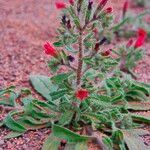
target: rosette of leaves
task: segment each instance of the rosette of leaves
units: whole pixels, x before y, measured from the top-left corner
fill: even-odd
[[[132,150],[137,148],[136,146],[137,142],[138,146],[146,149],[143,145],[138,143],[139,142],[139,135],[143,135],[143,131],[139,133],[136,130],[134,134],[129,134],[134,128],[138,129],[144,123],[150,124],[150,119],[146,117],[134,114],[129,110],[138,110],[138,106],[140,107],[142,103],[138,103],[135,108],[129,101],[144,101],[147,106],[142,109],[149,110],[150,108],[147,103],[150,92],[150,85],[139,83],[130,78],[121,78],[120,76],[119,59],[116,60],[110,57],[101,47],[106,41],[103,33],[107,30],[109,24],[106,22],[111,18],[110,9],[105,9],[104,7],[108,0],[103,0],[98,3],[92,3],[91,1],[83,0],[76,0],[64,9],[61,21],[61,26],[58,30],[57,42],[53,43],[59,50],[53,54],[54,57],[50,60],[49,65],[54,73],[56,72],[51,78],[49,77],[38,75],[33,75],[30,77],[30,81],[35,90],[45,98],[45,101],[40,101],[31,97],[26,97],[21,100],[20,107],[14,110],[9,112],[5,119],[1,122],[1,126],[6,126],[13,131],[5,138],[9,138],[18,136],[29,130],[37,129],[47,127],[51,128],[52,132],[45,142],[42,150],[56,150],[60,147],[66,149],[74,149],[87,150],[87,141],[91,140],[95,141],[101,149],[115,150],[128,149]],[[87,91],[86,99],[79,99],[76,95],[76,91],[83,88]],[[69,67],[68,73],[56,73],[61,65]],[[77,60],[77,64],[73,66],[72,62],[67,58],[69,54]],[[75,133],[78,131],[83,132],[84,129],[86,131],[86,135],[82,135]],[[95,131],[99,134],[100,131],[104,135],[100,137],[95,136]],[[98,36],[93,35],[93,30],[95,27],[99,30],[95,32]],[[130,142],[128,136],[132,139],[135,139],[133,143]],[[55,52],[55,49],[50,47],[51,51]],[[61,7],[66,5],[60,5]]]

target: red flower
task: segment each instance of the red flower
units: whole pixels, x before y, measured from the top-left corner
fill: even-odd
[[[69,0],[69,3],[72,5],[74,5],[74,0]]]
[[[147,33],[144,29],[140,28],[139,28],[137,33],[138,35],[137,41],[135,43],[134,47],[137,48],[141,47],[144,43],[145,40],[147,36]]]
[[[136,42],[134,46],[136,48],[137,48],[141,47],[144,43],[145,39],[142,38],[144,37],[139,37]]]
[[[128,9],[128,5],[129,5],[128,1],[126,1],[123,6],[123,17],[125,17],[125,15]]]
[[[106,51],[101,53],[102,56],[109,56],[111,54],[111,50],[106,50]]]
[[[56,57],[57,57],[57,53],[55,49],[54,48],[50,43],[47,42],[44,44],[45,52],[48,56],[49,55]]]
[[[66,4],[62,2],[56,2],[55,4],[57,9],[65,9],[66,8]]]
[[[138,31],[138,36],[141,37],[146,38],[147,37],[147,33],[143,28],[139,28]]]
[[[113,7],[109,7],[104,11],[107,13],[111,13],[113,9],[111,8]]]
[[[126,45],[127,48],[131,47],[133,43],[133,39],[130,39]]]
[[[78,90],[75,94],[76,98],[77,98],[81,101],[85,100],[89,95],[89,91],[85,89],[82,89]]]

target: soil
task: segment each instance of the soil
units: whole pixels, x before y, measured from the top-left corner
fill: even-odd
[[[54,37],[56,33],[55,30],[59,23],[57,18],[59,17],[59,11],[55,9],[55,0],[12,0],[0,0],[0,88],[12,85],[19,87],[25,86],[31,88],[28,81],[31,74],[41,74],[50,76],[49,70],[46,63],[49,57],[44,54],[42,46],[45,41],[54,41]],[[43,142],[46,137],[50,134],[50,129],[43,129],[35,131],[29,131],[22,136],[21,137],[8,140],[3,140],[3,138],[9,131],[5,128],[0,128],[0,150],[40,150]],[[135,70],[139,77],[138,80],[150,83],[150,47],[149,43],[150,41],[149,39],[145,45],[146,49],[146,54],[145,58],[141,61],[139,63]],[[121,18],[120,13],[123,4],[125,0],[110,0],[109,6],[113,6],[114,10],[114,14]],[[145,9],[136,7],[130,3],[130,7],[133,12],[140,12]],[[99,149],[95,144],[89,143],[89,150],[94,150]],[[149,135],[145,135],[144,139],[146,144],[150,142],[150,132]],[[150,112],[138,112],[146,116],[150,116]],[[0,114],[0,120],[7,115],[5,114]],[[122,38],[121,42],[125,40]]]

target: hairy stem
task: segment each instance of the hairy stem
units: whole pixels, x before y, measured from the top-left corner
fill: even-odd
[[[83,61],[83,44],[82,33],[83,35],[82,30],[80,30],[80,33],[78,41],[79,47],[78,60],[78,64],[77,75],[77,79],[76,83],[77,81],[77,86],[79,86],[81,82],[82,71]]]

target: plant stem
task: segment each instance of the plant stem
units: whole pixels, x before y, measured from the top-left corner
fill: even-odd
[[[78,59],[78,63],[77,76],[77,86],[79,86],[81,82],[82,70],[83,62],[83,58],[82,60],[83,56],[83,41],[82,37],[83,33],[81,29],[80,32],[80,33],[78,41],[79,47]]]
[[[78,42],[79,46],[78,61],[77,77],[77,81],[76,82],[78,87],[81,83],[82,72],[83,60],[83,39],[82,35],[83,37],[83,32],[89,24],[98,19],[99,18],[96,18],[89,21],[89,22],[85,24],[81,29],[80,27],[79,34],[80,34],[79,37]]]

